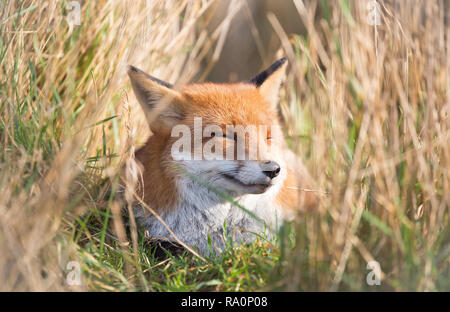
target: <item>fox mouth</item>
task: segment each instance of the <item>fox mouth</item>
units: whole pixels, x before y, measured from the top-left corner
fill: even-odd
[[[248,193],[259,194],[263,193],[272,185],[270,182],[266,183],[245,183],[231,175],[224,173],[220,174],[228,181],[236,185],[244,190]]]

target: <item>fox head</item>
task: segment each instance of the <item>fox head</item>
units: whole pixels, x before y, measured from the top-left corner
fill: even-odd
[[[136,156],[144,168],[144,178],[149,175],[154,177],[151,193],[160,193],[158,197],[163,197],[168,188],[176,189],[177,178],[185,172],[193,175],[208,185],[232,196],[241,196],[247,194],[261,194],[282,183],[287,170],[282,151],[285,143],[279,125],[277,110],[278,94],[287,64],[286,59],[282,58],[253,78],[244,82],[224,84],[209,83],[189,84],[176,89],[170,84],[155,78],[130,65],[128,72],[134,92],[145,113],[151,130],[153,134],[141,151]],[[161,182],[169,184],[159,190]],[[163,181],[154,185],[157,177]],[[183,168],[181,172],[175,168]]]

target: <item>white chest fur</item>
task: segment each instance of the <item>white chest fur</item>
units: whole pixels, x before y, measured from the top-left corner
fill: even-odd
[[[280,188],[280,183],[271,187],[266,193],[254,195],[246,195],[233,199],[234,203],[222,197],[213,191],[194,181],[186,178],[179,181],[180,200],[176,207],[172,207],[169,211],[160,215],[166,223],[180,240],[189,246],[196,248],[203,254],[209,254],[210,250],[208,242],[208,236],[211,238],[215,251],[225,248],[225,237],[234,244],[238,244],[254,240],[259,234],[269,238],[277,231],[282,221],[286,217],[282,213],[281,207],[276,203],[275,198]],[[173,240],[173,238],[164,225],[149,213],[143,211],[143,207],[137,207],[136,212],[139,222],[143,225],[150,237],[157,239],[159,238]]]

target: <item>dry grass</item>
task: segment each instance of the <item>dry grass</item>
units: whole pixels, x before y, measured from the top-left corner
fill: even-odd
[[[200,61],[212,54],[212,62],[218,57],[230,20],[226,19],[210,36],[204,29],[215,3],[208,1],[86,1],[82,6],[81,25],[70,29],[66,21],[65,1],[1,1],[0,47],[0,290],[190,290],[195,289],[242,290],[266,289],[295,290],[450,290],[449,254],[450,248],[449,210],[450,206],[450,30],[448,2],[408,1],[381,1],[381,25],[376,27],[366,24],[366,1],[303,1],[295,1],[298,11],[308,30],[306,36],[285,34],[275,17],[269,13],[268,17],[290,62],[288,80],[282,93],[281,112],[286,122],[287,138],[293,149],[303,156],[324,194],[317,212],[304,215],[293,233],[281,235],[281,249],[268,254],[262,246],[255,244],[206,263],[188,255],[159,263],[135,232],[133,221],[122,220],[119,204],[114,195],[119,170],[124,163],[132,174],[134,148],[148,135],[143,116],[131,93],[125,71],[126,63],[135,64],[164,80],[181,83],[190,80],[199,69]],[[84,270],[83,286],[73,287],[66,284],[67,261],[78,261]],[[366,285],[367,261],[378,260],[382,271],[381,287]],[[320,8],[322,18],[315,17],[315,11]]]
[[[273,15],[268,17],[283,42],[283,48],[295,67],[290,77],[287,97],[282,108],[298,151],[309,160],[310,167],[322,188],[331,193],[323,197],[317,216],[304,216],[307,220],[301,223],[305,236],[294,251],[294,255],[303,254],[285,270],[291,271],[284,283],[288,289],[365,289],[366,263],[376,259],[380,264],[383,277],[383,289],[398,290],[424,290],[449,289],[449,241],[450,175],[450,116],[450,23],[442,2],[411,1],[405,2],[381,1],[380,12],[381,26],[373,27],[366,22],[368,13],[366,1],[341,1],[320,7],[325,18],[314,22],[316,1],[305,8],[301,1],[294,2],[308,30],[308,37],[292,36],[289,42]],[[321,274],[321,266],[332,269],[332,276]],[[311,120],[306,128],[300,120]],[[294,138],[303,136],[306,140]]]

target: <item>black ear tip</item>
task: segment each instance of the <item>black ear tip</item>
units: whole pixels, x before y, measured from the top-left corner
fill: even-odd
[[[282,65],[287,62],[287,58],[286,57],[282,57],[282,58],[275,62],[278,63],[280,65]]]
[[[173,88],[173,85],[171,84],[149,75],[143,71],[132,65],[128,65],[128,75],[135,74],[140,74],[144,76],[148,79],[161,85],[167,88]]]
[[[128,73],[142,73],[142,71],[137,68],[136,67],[132,65],[128,65]]]
[[[270,69],[270,68],[274,71],[276,71],[278,69],[288,61],[286,57],[283,57],[279,59],[272,64],[268,69]]]
[[[283,57],[275,62],[268,68],[251,79],[249,81],[250,83],[255,85],[257,87],[261,86],[264,81],[272,74],[278,70],[283,64],[287,62],[287,58]]]

